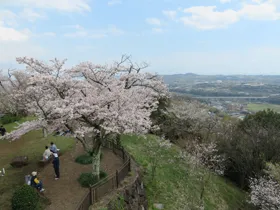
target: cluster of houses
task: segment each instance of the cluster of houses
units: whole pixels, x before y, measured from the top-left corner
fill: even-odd
[[[243,120],[245,116],[252,113],[246,109],[247,105],[248,104],[234,103],[231,101],[213,101],[212,103],[211,101],[211,106],[219,110],[220,111],[225,113],[233,117],[239,118],[239,119]]]

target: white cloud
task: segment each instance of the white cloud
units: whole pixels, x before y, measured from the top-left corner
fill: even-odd
[[[114,25],[109,25],[107,29],[99,30],[87,30],[82,27],[83,26],[75,25],[77,30],[75,32],[67,33],[64,34],[65,37],[74,38],[93,38],[97,39],[102,38],[109,36],[119,36],[124,34],[124,31],[118,28]]]
[[[216,10],[216,6],[195,6],[197,7],[193,7],[185,9],[184,8],[184,13],[187,13],[192,15],[188,16],[181,17],[181,21],[186,25],[194,26],[195,27],[199,29],[203,29],[205,30],[209,29],[222,28],[226,27],[230,24],[232,24],[238,21],[239,20],[239,16],[237,11],[231,10],[226,10],[221,12],[217,11]]]
[[[1,2],[2,4],[21,7],[24,6],[30,8],[40,8],[53,9],[70,12],[75,12],[90,11],[91,9],[89,3],[88,5],[88,0],[1,0],[4,2]]]
[[[5,25],[10,26],[14,26],[18,25],[17,20],[16,22],[17,17],[18,16],[14,13],[8,10],[0,10],[0,22],[1,20],[3,25],[5,22]]]
[[[227,9],[222,11],[217,11],[217,6],[197,6],[184,9],[184,13],[188,14],[187,16],[183,16],[179,19],[187,26],[192,26],[203,30],[207,30],[219,28],[225,28],[230,25],[239,21],[242,19],[259,20],[271,20],[271,21],[280,19],[280,14],[277,10],[277,4],[280,4],[280,0],[251,0],[251,3],[243,3],[240,9],[235,10],[231,9]]]
[[[79,53],[84,53],[94,49],[96,48],[94,46],[84,45],[80,45],[75,47],[77,51],[81,52]]]
[[[157,26],[161,25],[161,21],[159,19],[155,18],[147,18],[146,21],[148,24],[155,25],[159,25]]]
[[[81,31],[71,32],[73,33],[68,33],[64,34],[65,37],[74,38],[80,37],[80,38],[89,36],[88,32],[87,32],[83,30],[79,30]]]
[[[41,18],[45,18],[45,16],[34,11],[33,9],[29,8],[24,8],[22,11],[17,14],[9,10],[0,10],[0,20],[2,21],[2,25],[3,25],[15,28],[16,27],[20,25],[19,22],[21,22],[23,20],[27,20],[33,22],[37,19]]]
[[[1,66],[3,66],[5,62],[6,63],[10,65],[11,63],[15,63],[15,58],[21,56],[30,56],[39,57],[45,55],[46,51],[42,48],[33,44],[34,43],[28,42],[5,42],[0,44],[1,45],[0,50],[0,60]]]
[[[110,0],[112,1],[108,1],[107,5],[108,3],[108,6],[113,6],[118,4],[122,4],[122,0]]]
[[[25,29],[21,31],[19,31],[13,28],[7,27],[4,26],[3,23],[0,22],[0,42],[15,41],[25,41],[29,38],[31,34],[29,30],[27,29]],[[0,43],[2,49],[2,42],[1,44]]]
[[[38,19],[45,18],[46,18],[46,16],[42,14],[40,14],[34,11],[33,9],[29,8],[24,8],[22,12],[19,15],[20,17],[28,20],[29,21],[33,22]]]
[[[77,24],[73,25],[67,25],[61,26],[67,28],[71,28],[75,29],[80,30],[84,29],[81,25]]]
[[[164,15],[173,20],[177,17],[176,16],[177,12],[173,10],[166,10],[162,11]]]
[[[20,42],[28,40],[31,36],[33,36],[30,30],[25,28],[26,29],[17,29],[17,26],[20,26],[19,21],[23,19],[28,19],[29,21],[33,21],[38,18],[42,18],[43,16],[35,12],[31,9],[29,9],[25,8],[23,11],[18,14],[16,14],[13,12],[9,10],[0,10],[0,41],[3,42],[9,42],[11,41]]]
[[[162,33],[163,31],[163,29],[161,28],[154,28],[151,30],[155,33]]]
[[[51,37],[55,37],[56,35],[56,33],[52,32],[45,32],[41,35]]]
[[[230,0],[220,0],[220,1],[222,4],[229,3],[232,1]]]
[[[114,25],[110,25],[108,28],[107,33],[108,33],[115,36],[123,35],[124,33],[124,31],[118,28]]]
[[[239,10],[239,15],[252,20],[278,20],[280,17],[280,13],[278,12],[277,11],[277,5],[269,1],[267,1],[267,2],[255,4],[244,4],[241,10]]]

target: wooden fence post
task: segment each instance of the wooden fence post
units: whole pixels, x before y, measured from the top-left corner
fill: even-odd
[[[119,177],[118,170],[116,170],[116,183],[118,189],[119,183]]]
[[[121,149],[122,149],[122,159],[125,160],[125,154],[123,146]]]
[[[112,149],[114,154],[116,154],[115,149],[115,145],[116,144],[112,143]]]
[[[92,189],[94,188],[90,187],[90,205],[93,205],[94,204],[94,200],[93,195],[94,197],[93,190]]]

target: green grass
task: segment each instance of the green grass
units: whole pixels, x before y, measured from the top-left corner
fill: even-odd
[[[15,130],[18,125],[18,124],[14,122],[14,123],[5,124],[4,127],[6,128],[7,132],[11,132],[11,131]],[[16,122],[21,123],[28,121],[30,121],[36,119],[36,117],[30,116],[26,117],[25,117],[18,121]]]
[[[20,139],[10,143],[6,140],[0,140],[0,168],[5,168],[6,172],[6,176],[0,178],[0,209],[10,210],[10,201],[15,188],[20,185],[24,183],[24,176],[30,173],[35,170],[38,170],[37,163],[41,157],[44,151],[46,145],[49,145],[52,140],[63,153],[74,147],[75,139],[63,136],[48,136],[47,138],[43,138],[42,130],[38,130],[36,131],[32,131],[21,137]],[[19,155],[24,155],[28,156],[29,160],[29,165],[19,169],[13,168],[10,165],[12,158]],[[4,125],[9,132],[17,125],[15,123]],[[21,120],[20,122],[33,119],[29,117]]]
[[[280,105],[272,104],[256,104],[252,103],[247,105],[247,109],[250,111],[256,112],[261,111],[266,109],[270,109],[276,111],[276,112],[280,112]]]
[[[152,141],[154,142],[155,136],[150,136],[146,139],[134,136],[122,136],[122,143],[126,149],[144,169],[144,182],[146,187],[150,208],[153,209],[152,204],[155,203],[161,203],[165,205],[164,209],[173,210],[190,209],[195,210],[199,204],[200,198],[199,200],[201,186],[201,182],[197,179],[199,171],[198,169],[191,172],[189,165],[186,161],[175,157],[178,157],[180,149],[176,146],[172,146],[172,148],[165,150],[161,149],[160,153],[161,157],[159,161],[159,167],[157,170],[155,184],[150,184],[150,173],[151,173],[149,156],[147,150],[147,141]],[[223,178],[210,173],[210,179],[205,191],[204,202],[207,210],[216,210],[223,209],[233,210],[242,209],[246,210],[250,209],[245,202],[247,196],[246,193],[240,190],[232,184]]]

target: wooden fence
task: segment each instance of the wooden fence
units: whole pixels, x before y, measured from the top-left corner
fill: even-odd
[[[128,174],[130,172],[131,168],[130,156],[129,155],[124,149],[124,148],[111,141],[108,141],[102,146],[111,150],[118,156],[123,159],[123,165],[114,173],[106,177],[105,179],[101,180],[97,183],[89,188],[89,190],[82,199],[78,205],[76,209],[77,210],[88,210],[90,206],[97,202],[98,201],[104,196],[113,190],[118,188],[120,184]]]

